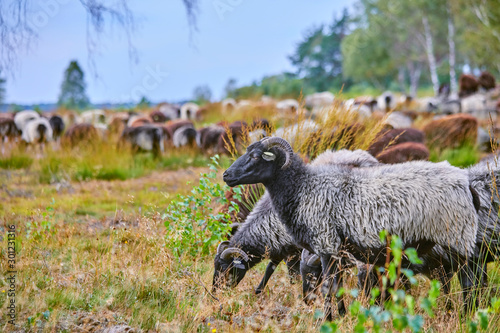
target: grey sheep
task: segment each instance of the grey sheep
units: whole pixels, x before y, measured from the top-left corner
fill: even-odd
[[[247,271],[260,262],[268,255],[271,260],[266,269],[265,275],[256,289],[257,294],[262,292],[278,264],[282,261],[286,261],[291,276],[298,275],[299,269],[300,248],[297,247],[276,214],[273,212],[270,196],[266,192],[257,203],[245,222],[238,229],[230,241],[223,242],[219,245],[214,262],[215,266],[213,284],[214,288],[221,287],[224,280],[228,286],[235,286],[243,279]],[[354,167],[365,167],[377,164],[377,160],[367,152],[360,150],[352,151],[342,150],[337,152],[327,151],[319,155],[311,164],[312,166],[333,165],[344,165]]]
[[[280,138],[266,138],[249,146],[246,153],[235,161],[222,177],[229,186],[244,184],[263,183],[269,193],[275,210],[296,244],[320,256],[324,274],[326,296],[325,301],[325,314],[331,319],[331,294],[336,294],[339,287],[337,275],[339,256],[344,244],[357,260],[382,265],[385,261],[385,245],[380,242],[379,233],[383,230],[400,237],[404,247],[418,247],[422,255],[436,244],[440,245],[458,258],[460,263],[467,263],[473,256],[478,222],[466,172],[445,163],[411,162],[400,165],[383,166],[371,169],[360,169],[338,166],[309,167],[296,155],[288,142]],[[473,277],[470,266],[465,264],[461,278],[465,304],[468,309],[468,289],[478,283]],[[344,315],[345,309],[338,303],[339,313]]]

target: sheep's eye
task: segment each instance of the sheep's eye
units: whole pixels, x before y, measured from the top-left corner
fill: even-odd
[[[256,160],[258,160],[260,157],[260,155],[256,154],[252,154],[252,158]]]

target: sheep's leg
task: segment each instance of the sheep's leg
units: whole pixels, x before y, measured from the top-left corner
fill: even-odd
[[[339,286],[338,275],[338,263],[329,255],[321,255],[321,259],[323,274],[323,285],[322,292],[325,298],[325,316],[326,320],[331,321],[333,317],[332,312],[332,295],[336,295],[338,291]],[[338,310],[340,315],[345,315],[345,306],[341,297],[337,304]]]
[[[260,283],[257,287],[255,291],[256,294],[260,294],[264,289],[268,282],[271,276],[274,272],[277,266],[280,262],[277,263],[272,261],[267,265],[266,270],[264,276]]]

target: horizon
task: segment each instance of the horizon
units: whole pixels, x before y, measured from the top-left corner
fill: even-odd
[[[135,31],[132,41],[139,55],[139,62],[133,65],[129,58],[127,42],[123,33],[117,33],[117,27],[108,28],[100,38],[101,48],[95,56],[96,78],[92,73],[89,62],[86,37],[86,13],[79,3],[60,4],[49,12],[45,7],[33,8],[34,18],[42,12],[48,20],[41,22],[36,45],[29,54],[24,53],[19,56],[20,68],[11,75],[1,75],[7,79],[5,104],[32,105],[57,103],[64,71],[71,60],[77,60],[84,72],[88,95],[92,104],[120,104],[137,103],[142,95],[152,102],[190,100],[196,86],[209,85],[213,100],[220,100],[223,96],[224,87],[230,78],[236,78],[238,85],[249,84],[266,76],[294,70],[288,58],[293,53],[295,46],[303,37],[304,33],[313,27],[331,23],[334,16],[350,5],[353,1],[343,0],[334,4],[322,0],[311,4],[301,1],[287,2],[280,0],[271,4],[262,2],[241,2],[224,11],[216,7],[221,1],[201,2],[197,23],[198,31],[190,35],[188,22],[182,2],[166,3],[156,2],[157,6],[141,6],[136,3],[131,5],[139,26]],[[165,39],[158,41],[158,30],[166,31]]]

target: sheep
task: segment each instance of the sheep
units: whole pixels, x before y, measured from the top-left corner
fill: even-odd
[[[179,128],[175,131],[173,135],[172,140],[174,147],[179,148],[184,146],[191,145],[196,142],[197,131],[193,127],[188,125],[189,126],[184,126]]]
[[[305,97],[305,106],[311,109],[312,112],[315,113],[321,112],[322,109],[326,108],[331,107],[335,99],[334,95],[330,92],[326,91],[324,92],[316,93],[309,95]]]
[[[480,87],[487,91],[488,91],[495,88],[496,86],[496,82],[495,78],[491,73],[484,71],[480,74],[478,81]]]
[[[158,107],[158,111],[164,114],[164,115],[168,120],[172,120],[180,118],[181,114],[180,108],[178,105],[165,103],[162,103],[157,106]]]
[[[297,124],[290,126],[282,128],[278,128],[273,134],[274,137],[279,137],[285,139],[290,142],[293,146],[298,139],[302,138],[306,138],[319,129],[319,125],[312,120],[307,119]]]
[[[289,112],[294,113],[300,110],[300,105],[298,101],[294,99],[285,99],[276,103],[276,109],[280,112]]]
[[[230,154],[232,149],[234,148],[238,150],[242,143],[244,139],[244,135],[247,131],[247,126],[246,122],[242,121],[235,121],[227,126],[227,131],[225,126],[224,132],[219,136],[217,144],[217,152],[224,154]],[[235,144],[233,148],[231,142]],[[230,133],[231,139],[229,136]]]
[[[478,92],[479,87],[479,83],[475,77],[471,75],[466,74],[462,74],[459,78],[459,97],[465,97],[469,95],[471,95],[477,92]]]
[[[219,287],[223,279],[234,286],[238,284],[244,276],[246,271],[262,260],[264,256],[268,251],[271,261],[266,270],[264,278],[256,289],[256,293],[260,293],[264,288],[277,265],[286,258],[294,258],[290,265],[287,260],[288,269],[293,273],[298,273],[298,262],[300,255],[300,250],[292,241],[278,217],[273,210],[269,196],[265,193],[257,203],[242,225],[238,229],[229,242],[224,242],[219,245],[214,262],[215,267],[213,285]],[[318,156],[311,164],[314,167],[333,165],[343,165],[351,167],[363,167],[378,164],[377,160],[367,153],[361,150],[352,151],[342,150],[337,152],[327,151]],[[239,205],[243,211],[247,211],[246,205]],[[238,214],[240,219],[246,218],[245,214]],[[253,186],[250,191],[255,193],[257,189]],[[248,196],[242,200],[248,201]],[[237,263],[232,262],[237,259]]]
[[[374,142],[373,141],[367,150],[371,155],[376,156],[382,152],[382,151],[390,146],[406,142],[413,142],[424,143],[424,133],[419,130],[411,128],[404,128],[402,129],[394,129],[380,132]]]
[[[43,154],[43,152],[45,143],[53,140],[53,133],[52,128],[48,119],[41,117],[40,118],[34,119],[26,123],[23,128],[21,138],[24,144],[40,144],[40,149]]]
[[[473,254],[478,223],[466,172],[445,163],[432,163],[419,161],[367,169],[359,169],[342,166],[309,167],[296,155],[288,142],[280,138],[265,138],[247,147],[246,153],[240,157],[224,172],[223,179],[229,186],[244,184],[263,183],[269,193],[275,210],[296,244],[319,255],[322,262],[326,293],[325,312],[330,320],[332,314],[330,309],[331,295],[336,295],[339,286],[337,278],[338,265],[337,261],[344,241],[350,253],[360,260],[376,264],[385,264],[385,246],[380,242],[379,233],[383,230],[400,237],[404,248],[419,246],[421,252],[426,253],[436,244],[448,249],[452,255],[456,255],[460,263],[468,263]],[[460,281],[464,290],[464,306],[469,309],[469,288],[478,285],[469,264],[463,267]],[[345,308],[339,305],[339,314],[345,314]]]
[[[384,123],[389,126],[393,128],[407,128],[411,127],[413,123],[413,119],[409,116],[401,112],[394,111],[396,112],[393,112],[385,119]]]
[[[14,116],[14,121],[17,127],[22,132],[26,124],[32,120],[40,118],[40,114],[37,112],[33,110],[22,110],[24,111],[17,112]]]
[[[164,150],[163,133],[163,129],[159,127],[152,125],[142,125],[144,126],[126,128],[123,132],[119,140],[118,144],[118,148],[121,148],[126,142],[130,143],[133,151],[136,152],[140,150],[149,151],[153,152],[154,157],[159,157]]]
[[[1,154],[4,155],[5,153],[5,145],[9,140],[10,139],[14,139],[20,136],[21,132],[17,127],[14,120],[15,119],[9,118],[0,117],[0,136],[2,148],[1,149]]]
[[[218,125],[210,125],[210,126],[199,129],[197,134],[196,141],[198,146],[203,152],[207,152],[216,150],[219,139],[222,134],[225,133],[225,127]]]
[[[425,145],[421,143],[413,142],[405,142],[390,147],[386,149],[376,156],[377,160],[382,163],[389,164],[401,163],[409,161],[428,160],[429,156],[429,151]]]
[[[82,112],[79,118],[78,124],[79,123],[85,123],[95,125],[99,123],[105,124],[106,122],[106,115],[103,109],[94,109],[94,110],[90,110]]]
[[[232,111],[236,108],[236,101],[232,98],[226,98],[221,102],[222,108],[222,112],[225,113]]]
[[[213,290],[223,286],[223,281],[228,286],[235,287],[243,278],[248,270],[268,256],[271,260],[267,267],[263,278],[255,290],[256,295],[261,293],[277,266],[282,261],[286,262],[291,276],[299,276],[300,249],[295,245],[278,218],[273,212],[272,203],[269,196],[266,192],[256,204],[244,223],[239,228],[229,241],[222,242],[218,247],[214,262]]]
[[[159,111],[154,111],[149,114],[149,118],[153,120],[154,123],[163,123],[171,119],[168,117],[163,113]]]
[[[472,145],[477,141],[478,123],[476,118],[467,114],[457,114],[444,117],[433,121],[429,123],[423,128],[426,138],[427,145],[432,148],[433,147],[442,149],[451,148],[456,148],[468,144]]]
[[[196,114],[200,108],[197,104],[193,103],[189,102],[191,103],[186,103],[181,106],[180,111],[180,118],[183,119],[187,120],[188,119],[194,119],[196,116]]]
[[[59,142],[59,140],[63,133],[65,128],[65,124],[62,118],[63,117],[61,117],[57,115],[54,115],[49,118],[49,122],[51,126],[53,133],[53,138],[57,141]]]
[[[148,116],[142,115],[138,114],[140,115],[135,115],[130,117],[127,122],[127,127],[137,127],[147,125],[151,125],[153,124],[153,120]]]
[[[161,127],[163,128],[164,134],[168,139],[173,139],[174,132],[178,129],[182,127],[190,127],[194,129],[194,125],[192,121],[188,120],[176,119],[178,120],[173,120],[169,121],[165,124],[162,124]]]
[[[94,146],[99,142],[100,136],[98,130],[91,124],[82,123],[84,124],[74,124],[73,126],[69,127],[62,138],[62,145],[64,146],[73,148],[80,145],[84,144]]]
[[[377,99],[377,105],[380,110],[383,111],[387,112],[393,109],[394,109],[396,100],[395,97],[392,92],[388,91],[387,91],[380,95]]]

